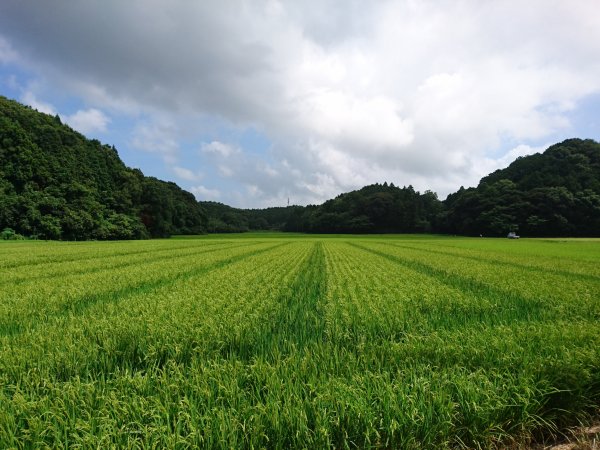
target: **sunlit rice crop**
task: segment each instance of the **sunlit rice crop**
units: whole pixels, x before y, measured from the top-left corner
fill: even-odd
[[[541,438],[599,413],[600,398],[600,241],[502,240],[388,236],[327,238],[278,234],[136,242],[46,243],[42,242],[0,243],[0,448],[62,447],[193,448],[415,448],[495,447]]]

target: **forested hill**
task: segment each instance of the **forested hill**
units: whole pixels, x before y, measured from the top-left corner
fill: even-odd
[[[430,191],[420,194],[410,186],[401,188],[387,183],[370,185],[359,190],[343,194],[318,206],[275,208],[263,210],[243,210],[212,202],[203,203],[209,214],[209,231],[234,232],[261,229],[327,233],[380,233],[431,232],[467,235],[504,236],[511,230],[527,236],[600,236],[600,144],[592,140],[570,139],[549,148],[543,153],[519,158],[508,167],[484,177],[476,188],[461,189],[442,202]]]
[[[232,207],[218,202],[210,201],[203,201],[199,203],[206,210],[208,217],[208,223],[207,227],[209,233],[231,233],[244,232],[254,230],[285,230],[290,219],[296,211],[303,211],[309,207],[296,206],[282,207],[273,207],[261,209],[241,209]]]
[[[89,140],[60,121],[60,117],[44,114],[0,96],[0,231],[9,228],[22,235],[50,239],[132,239],[205,232],[207,219],[205,212],[191,193],[182,190],[175,184],[144,176],[140,170],[128,168],[120,159],[114,147],[103,145],[98,140]]]
[[[61,122],[59,117],[47,115],[0,96],[0,231],[47,239],[129,239],[209,232],[241,232],[251,230],[278,230],[323,233],[376,233],[435,232],[470,235],[501,236],[512,230],[527,236],[600,236],[600,144],[592,140],[571,139],[552,146],[543,153],[519,158],[507,167],[483,178],[476,188],[460,189],[441,203],[434,192],[419,193],[410,186],[401,188],[387,183],[371,185],[339,196],[320,205],[280,207],[261,209],[239,209],[215,202],[197,202],[192,194],[181,189],[176,184],[144,176],[141,171],[126,167],[114,148],[86,138]]]
[[[528,236],[600,236],[600,144],[592,140],[570,139],[550,147],[543,153],[519,158],[506,168],[496,171],[482,179],[476,188],[462,189],[446,198],[445,205],[447,210],[443,231],[460,234],[502,235],[511,229]]]
[[[412,186],[399,188],[393,184],[384,183],[366,186],[361,189],[340,195],[334,199],[330,200],[319,206],[294,211],[286,224],[286,229],[290,231],[302,231],[322,233],[402,233],[431,232],[435,230],[437,220],[443,209],[443,205],[438,199],[435,193],[428,191],[422,194],[414,190]]]
[[[320,205],[277,207],[262,209],[239,209],[215,202],[200,202],[209,214],[209,232],[241,232],[251,230],[278,230],[315,233],[388,233],[431,232],[436,230],[436,226],[443,214],[443,205],[434,193],[427,191],[422,195],[410,186],[401,188],[387,183],[366,186],[358,190],[342,194]]]

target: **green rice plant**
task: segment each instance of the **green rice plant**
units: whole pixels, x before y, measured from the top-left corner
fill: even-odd
[[[557,433],[563,428],[588,419],[600,405],[600,313],[598,268],[600,240],[504,240],[406,236],[337,237],[273,234],[227,237],[219,236],[139,242],[81,243],[19,242],[0,245],[0,448],[458,448],[497,448]]]

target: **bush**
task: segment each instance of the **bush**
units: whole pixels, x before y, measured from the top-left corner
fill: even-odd
[[[26,238],[24,236],[20,234],[15,232],[12,228],[4,228],[0,234],[0,239],[5,240],[22,240]]]

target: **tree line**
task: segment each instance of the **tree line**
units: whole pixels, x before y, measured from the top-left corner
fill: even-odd
[[[279,207],[260,209],[239,209],[215,202],[198,202],[193,195],[172,183],[145,176],[140,170],[128,168],[120,159],[115,148],[86,138],[61,122],[59,117],[41,113],[0,96],[0,238],[30,237],[45,239],[81,240],[88,239],[135,239],[210,232],[243,232],[253,230],[276,230],[315,233],[445,233],[467,235],[503,236],[511,230],[529,236],[600,236],[600,144],[592,140],[570,139],[550,147],[543,153],[519,158],[507,167],[483,178],[477,187],[461,188],[441,202],[432,191],[418,192],[411,186],[396,187],[393,183],[374,184],[338,196],[319,205]]]
[[[420,193],[411,186],[398,187],[392,183],[374,184],[339,196],[320,205],[296,206],[258,210],[237,209],[216,202],[202,202],[209,214],[209,232],[242,232],[250,230],[278,230],[317,233],[437,233],[481,236],[503,236],[512,231],[528,236],[600,236],[600,144],[592,140],[570,139],[550,147],[543,153],[518,158],[505,169],[498,170],[482,179],[478,186],[466,189],[462,187],[441,202],[431,190]]]

